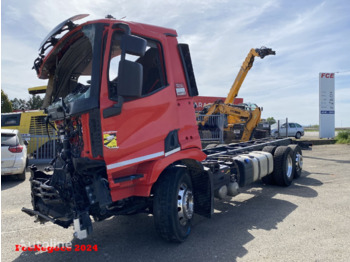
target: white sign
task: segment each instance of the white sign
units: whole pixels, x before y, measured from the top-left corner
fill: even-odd
[[[319,138],[334,138],[335,134],[335,82],[334,73],[319,73]]]

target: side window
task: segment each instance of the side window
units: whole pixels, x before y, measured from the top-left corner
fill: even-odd
[[[296,124],[295,123],[296,127],[301,128],[302,126],[298,124]]]
[[[1,134],[1,145],[8,146],[14,146],[18,145],[18,143],[17,136],[14,134]]]
[[[19,126],[20,124],[21,114],[11,114],[9,115],[2,115],[1,118],[1,126]]]
[[[289,126],[291,128],[295,128],[296,127],[294,123],[290,123]]]
[[[151,93],[155,92],[165,86],[166,86],[166,81],[164,65],[161,46],[158,42],[151,40],[147,39],[147,48],[144,56],[141,57],[132,55],[126,55],[126,59],[130,61],[135,61],[141,64],[143,68],[142,95],[143,97]],[[111,53],[109,67],[109,97],[117,97],[118,75],[119,64],[121,52],[121,46],[120,48],[122,34],[120,32],[116,31],[112,37]]]
[[[280,127],[282,128],[286,128],[286,124],[284,124]]]
[[[18,134],[17,138],[18,140],[18,144],[20,145],[24,145],[24,142],[22,137],[21,134]]]

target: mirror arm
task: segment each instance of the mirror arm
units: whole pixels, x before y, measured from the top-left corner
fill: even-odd
[[[118,115],[120,114],[122,110],[122,106],[124,101],[124,98],[122,96],[118,96],[118,102],[112,106],[104,109],[103,112],[103,117],[106,118],[107,118]]]

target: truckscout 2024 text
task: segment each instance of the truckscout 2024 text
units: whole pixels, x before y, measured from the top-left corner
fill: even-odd
[[[188,46],[177,42],[177,34],[174,30],[143,24],[116,20],[111,17],[78,25],[73,22],[87,15],[78,15],[59,24],[44,40],[40,46],[39,57],[35,60],[34,67],[39,78],[49,80],[44,100],[49,124],[55,127],[60,139],[56,156],[44,172],[32,165],[30,178],[33,209],[23,208],[23,212],[36,217],[39,222],[50,221],[65,228],[74,225],[75,237],[82,239],[92,233],[92,220],[99,221],[115,215],[129,215],[144,211],[153,214],[156,230],[166,240],[178,242],[184,241],[190,233],[191,223],[194,213],[208,217],[213,214],[214,196],[219,198],[236,195],[239,188],[261,178],[266,182],[287,186],[291,184],[293,177],[300,176],[302,164],[301,149],[296,145],[288,146],[292,140],[250,141],[244,144],[224,145],[202,150],[192,98],[198,94]]]

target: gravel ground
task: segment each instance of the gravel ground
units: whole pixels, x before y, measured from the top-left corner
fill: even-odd
[[[314,146],[312,151],[304,151],[304,168],[302,176],[286,189],[275,186],[267,186],[257,183],[246,189],[237,197],[215,202],[215,213],[212,219],[195,217],[192,234],[184,244],[174,244],[163,242],[157,235],[154,228],[152,216],[143,214],[133,216],[112,218],[102,222],[94,223],[94,232],[87,240],[79,241],[72,238],[73,228],[65,229],[49,223],[42,225],[34,223],[34,219],[19,211],[23,206],[31,208],[29,181],[19,182],[10,177],[2,177],[1,190],[1,249],[2,261],[93,261],[97,260],[110,261],[258,261],[350,261],[350,231],[349,227],[350,215],[350,145],[327,145],[325,146]],[[96,245],[99,251],[43,252],[16,251],[16,245],[30,246],[38,243],[53,246],[60,243],[75,245]]]

